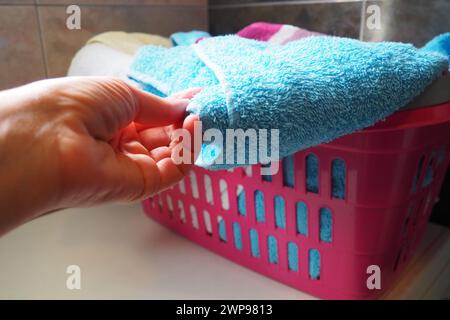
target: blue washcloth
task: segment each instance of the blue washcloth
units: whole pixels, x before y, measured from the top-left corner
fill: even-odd
[[[445,33],[438,36],[437,36],[427,43],[422,49],[422,50],[439,53],[450,59],[450,31],[449,33]]]
[[[225,36],[206,39],[192,46],[180,46],[169,49],[151,46],[143,47],[136,56],[128,76],[145,87],[166,96],[191,87],[204,87],[203,91],[194,97],[188,109],[192,113],[199,114],[204,130],[212,128],[220,129],[224,137],[226,128],[241,129],[279,129],[279,158],[369,126],[389,115],[408,103],[448,68],[448,59],[440,54],[418,49],[409,44],[387,42],[379,43],[367,43],[352,39],[326,36],[305,38],[282,46],[233,36]],[[212,164],[204,159],[210,160],[225,152],[224,146],[212,144],[213,148],[203,148],[198,164],[213,169],[227,168],[243,164]]]
[[[203,31],[193,30],[194,31],[185,32],[181,32],[173,33],[170,37],[170,41],[171,39],[173,46],[188,45],[186,46],[196,43],[196,41],[202,38],[208,38],[212,36],[207,32]]]

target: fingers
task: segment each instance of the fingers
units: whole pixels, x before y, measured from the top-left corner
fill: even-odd
[[[112,186],[118,191],[111,193],[115,198],[109,200],[130,201],[143,200],[160,192],[170,187],[181,180],[191,168],[192,164],[184,164],[176,165],[172,160],[170,156],[165,155],[157,161],[148,156],[141,154],[136,154],[131,151],[122,153],[117,156],[120,163],[121,172],[119,174],[121,181]],[[125,150],[129,146],[124,146]]]
[[[153,158],[157,161],[157,165],[160,175],[160,189],[158,192],[171,186],[182,179],[191,168],[195,161],[196,157],[194,150],[194,141],[195,137],[194,128],[195,121],[198,121],[198,116],[194,115],[190,115],[184,120],[182,129],[187,133],[188,141],[176,141],[172,139],[169,147],[161,147],[154,150]],[[187,162],[181,162],[181,163],[174,158],[181,156],[175,152],[181,148],[183,153],[188,153],[183,155],[183,159],[187,159]]]
[[[185,116],[186,107],[187,107],[191,99],[203,89],[201,88],[195,87],[177,93],[167,98],[162,98],[133,87],[132,90],[139,102],[139,111],[134,120],[141,128],[152,127],[165,126],[182,121]]]
[[[150,150],[163,146],[168,146],[171,141],[171,133],[173,129],[170,125],[169,127],[159,127],[146,129],[139,132],[139,136],[141,141],[146,148]]]
[[[194,87],[174,94],[169,98],[184,99],[191,99],[197,94],[202,91],[202,88],[198,87]]]
[[[181,180],[191,168],[196,159],[196,155],[194,152],[194,138],[195,140],[194,127],[195,121],[198,121],[198,116],[194,115],[190,115],[184,120],[182,128],[190,139],[187,141],[177,141],[170,137],[170,143],[167,145],[157,147],[150,151],[150,155],[156,163],[156,168],[159,179],[147,183],[147,189],[144,195],[147,197],[168,188]],[[176,153],[179,148],[182,148],[183,153],[188,153],[183,156],[183,159],[187,159],[189,161],[183,162],[177,161],[176,157],[180,155]],[[156,185],[156,181],[158,181],[158,185]]]
[[[199,120],[199,116],[197,115],[192,114],[185,118],[185,119],[183,123],[183,128],[189,132],[191,133],[191,150],[193,158],[193,163],[194,163],[198,156],[200,152],[200,148],[196,149],[195,147],[197,146],[201,147],[202,137],[202,132],[196,132],[195,129],[196,123],[201,120]]]
[[[185,116],[186,108],[190,102],[189,98],[161,98],[155,95],[148,93],[137,88],[131,87],[133,93],[138,102],[138,110],[135,116],[134,121],[139,124],[148,127],[156,127],[169,125],[181,121]]]
[[[138,141],[134,143],[128,143],[122,146],[122,153],[118,155],[118,159],[124,156],[139,169],[139,175],[134,174],[136,173],[135,167],[127,169],[130,173],[134,172],[133,176],[130,174],[122,175],[124,179],[122,183],[117,184],[113,187],[119,188],[122,192],[119,200],[132,201],[145,199],[168,188],[181,180],[193,165],[189,163],[176,164],[171,157],[171,150],[167,147],[162,147],[151,151],[150,155],[142,154],[136,151],[140,149]]]
[[[147,149],[140,141],[135,125],[132,122],[128,127],[122,130],[119,140],[117,158],[122,169],[118,172],[112,173],[112,176],[119,176],[122,180],[122,182],[114,185],[113,187],[118,188],[121,192],[118,200],[127,201],[135,201],[146,197],[154,193],[159,189],[160,181],[160,174],[156,162]]]
[[[177,94],[173,97],[162,99],[139,90],[135,92],[139,100],[139,107],[140,111],[135,119],[139,143],[136,145],[129,145],[127,150],[134,150],[139,151],[141,147],[148,150],[148,155],[150,159],[143,157],[144,153],[143,151],[139,157],[134,154],[128,154],[141,168],[145,181],[144,193],[139,198],[146,198],[167,188],[180,181],[191,168],[198,154],[195,152],[194,143],[197,137],[194,131],[195,127],[195,122],[199,120],[197,115],[190,115],[183,120],[185,113],[185,109],[191,98],[202,90],[199,88],[193,88]],[[189,141],[175,141],[173,133],[177,126],[171,124],[183,121],[181,127],[187,134]],[[190,161],[184,162],[176,161],[174,151],[178,147],[182,147],[183,153],[188,153],[182,158]],[[147,126],[151,126],[149,129],[142,129]],[[162,104],[156,104],[155,101]]]
[[[190,169],[192,166],[192,164],[182,164],[176,165],[171,158],[165,158],[157,162],[158,170],[160,174],[160,182],[159,189],[155,192],[159,192],[168,188],[176,183],[182,179]]]
[[[162,98],[134,87],[120,79],[109,77],[68,77],[37,82],[34,86],[30,86],[30,90],[37,86],[39,90],[49,93],[45,95],[48,99],[56,100],[51,105],[56,105],[76,116],[85,126],[87,130],[94,138],[106,141],[111,140],[117,132],[133,121],[145,128],[165,126],[182,121],[185,116],[185,111],[190,99],[200,90],[196,88],[187,90],[169,98]],[[46,106],[50,103],[42,103]]]
[[[165,158],[170,158],[171,156],[171,150],[170,148],[166,146],[162,146],[154,149],[150,151],[150,156],[157,162]]]
[[[120,165],[120,170],[114,176],[122,180],[111,187],[120,190],[116,193],[119,197],[111,200],[126,201],[134,201],[144,199],[156,193],[160,185],[160,176],[156,162],[148,155],[135,152],[136,145],[127,144],[122,146],[122,152],[117,154],[117,158]]]
[[[130,193],[126,194],[122,199],[129,200],[134,200],[146,198],[159,192],[171,186],[181,180],[190,169],[195,161],[193,142],[195,138],[194,129],[194,125],[198,118],[195,114],[187,117],[184,121],[181,129],[186,133],[187,140],[176,140],[172,135],[173,131],[162,128],[151,128],[138,133],[134,124],[130,124],[121,134],[119,151],[138,167],[141,173],[141,180],[136,181],[126,180],[134,186],[141,183],[142,188],[130,187]],[[189,160],[180,162],[175,158],[179,156],[176,151],[181,149],[184,154],[183,159]],[[135,175],[132,176],[136,179]]]

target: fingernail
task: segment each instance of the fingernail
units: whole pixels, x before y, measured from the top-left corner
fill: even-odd
[[[202,87],[194,87],[196,88],[192,88],[192,92],[194,96],[195,95],[201,92],[203,89]]]
[[[188,105],[189,105],[190,101],[189,99],[176,99],[175,101],[174,99],[173,106],[174,108],[181,109],[185,110]]]

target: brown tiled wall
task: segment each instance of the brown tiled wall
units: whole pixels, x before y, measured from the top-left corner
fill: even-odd
[[[298,1],[240,1],[210,0],[210,31],[214,34],[223,34],[234,33],[250,23],[258,21],[262,21],[296,25],[311,30],[333,35],[344,36],[355,38],[359,38],[362,2],[358,1],[354,2],[316,1],[314,3]]]
[[[23,84],[35,80],[47,77],[63,76],[67,71],[70,61],[78,49],[91,37],[100,32],[118,30],[132,32],[156,33],[167,36],[176,31],[196,29],[207,30],[207,0],[0,0],[0,90]],[[81,5],[81,30],[70,30],[66,28],[66,7],[71,4]]]
[[[64,75],[75,52],[93,35],[101,32],[114,30],[135,31],[168,35],[174,31],[194,29],[207,29],[208,13],[208,0],[0,0],[0,90],[41,78]],[[267,21],[292,24],[312,30],[334,35],[345,36],[371,41],[388,40],[410,42],[421,46],[434,35],[450,31],[450,21],[448,14],[450,7],[449,0],[313,0],[272,1],[268,0],[209,0],[209,31],[214,34],[234,33],[250,23],[257,21]],[[65,27],[66,7],[70,4],[79,4],[82,11],[82,30],[69,30]],[[372,4],[378,4],[381,9],[382,28],[378,30],[369,30],[366,26],[366,8]]]
[[[378,30],[368,30],[366,26],[361,30],[363,39],[369,41],[398,41],[412,43],[418,46],[422,46],[429,40],[436,35],[450,31],[450,0],[377,0],[375,1],[369,0],[365,2],[365,7],[375,4],[379,5],[381,12],[381,24],[382,28]]]
[[[209,0],[209,9],[210,29],[213,34],[221,34],[234,33],[250,23],[257,21],[265,21],[297,25],[304,28],[328,34],[352,37],[368,41],[395,41],[410,42],[420,46],[437,34],[450,31],[450,0],[309,0],[293,0],[289,1],[263,0]],[[369,30],[366,24],[367,17],[366,8],[376,3],[380,9],[381,29]]]

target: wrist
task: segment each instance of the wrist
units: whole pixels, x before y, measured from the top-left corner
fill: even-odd
[[[0,212],[2,216],[0,228],[0,234],[47,211],[54,209],[57,204],[55,182],[56,180],[46,162],[49,155],[49,149],[43,141],[50,138],[46,130],[36,118],[37,99],[26,92],[22,88],[0,92],[0,101],[8,101],[0,107],[0,177],[0,191]]]

